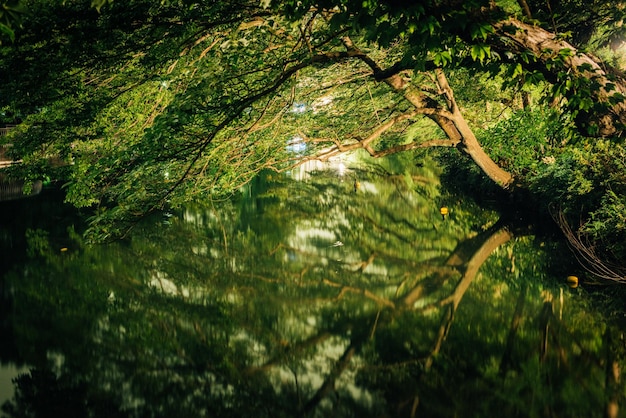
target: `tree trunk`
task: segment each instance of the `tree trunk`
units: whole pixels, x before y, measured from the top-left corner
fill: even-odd
[[[437,105],[430,104],[426,95],[409,84],[400,75],[394,74],[383,81],[396,91],[402,93],[405,99],[409,101],[416,109],[432,109],[432,112],[425,112],[426,116],[433,120],[445,133],[450,140],[452,144],[471,157],[474,161],[488,177],[503,188],[508,188],[513,182],[513,176],[498,166],[483,149],[464,118],[453,96],[452,90],[448,84],[443,71],[439,68],[436,73],[440,89],[445,94],[448,101],[449,111],[445,111]]]
[[[464,118],[454,98],[453,93],[442,70],[438,69],[435,71],[440,92],[445,95],[448,109],[444,109],[438,102],[428,96],[405,80],[398,72],[386,77],[376,77],[384,73],[381,67],[370,57],[355,46],[349,37],[344,37],[342,40],[350,55],[358,58],[371,68],[376,79],[380,79],[398,93],[403,95],[406,100],[413,105],[417,112],[423,114],[435,122],[445,133],[449,140],[450,146],[455,146],[471,157],[487,176],[503,188],[508,188],[513,182],[513,176],[498,166],[482,148],[476,137]]]
[[[532,14],[529,6],[526,0],[518,0],[518,3],[522,9],[526,18],[531,19],[532,19]]]
[[[507,188],[513,183],[513,178],[511,174],[499,167],[483,149],[478,140],[462,115],[454,97],[453,92],[442,69],[435,69],[438,86],[445,96],[449,109],[453,116],[452,121],[456,129],[462,138],[461,142],[463,149],[482,170],[486,174],[495,182],[503,188]]]
[[[497,36],[511,40],[505,47],[501,44],[493,46],[505,50],[513,49],[516,53],[527,52],[532,52],[537,59],[544,64],[540,69],[547,78],[557,79],[557,73],[564,69],[553,63],[560,51],[569,50],[570,54],[561,56],[566,69],[572,76],[590,80],[597,83],[598,88],[591,89],[590,94],[594,102],[606,104],[606,111],[598,110],[597,105],[590,117],[583,123],[597,126],[598,134],[602,136],[623,136],[626,123],[626,104],[623,100],[615,104],[610,104],[609,98],[616,94],[626,96],[626,80],[622,77],[613,74],[609,75],[596,59],[590,55],[579,52],[575,47],[555,34],[538,27],[512,18],[498,22],[493,25]]]

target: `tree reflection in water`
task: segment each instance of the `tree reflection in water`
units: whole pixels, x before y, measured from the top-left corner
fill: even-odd
[[[427,166],[400,173],[380,164],[374,173],[363,171],[341,178],[323,173],[297,183],[282,177],[259,178],[241,200],[193,206],[179,213],[163,214],[142,223],[128,240],[98,247],[83,246],[75,233],[71,244],[50,239],[44,228],[28,232],[31,258],[13,268],[6,278],[12,290],[14,308],[11,319],[19,354],[33,369],[16,380],[16,398],[2,407],[7,416],[271,416],[534,416],[604,416],[607,410],[616,412],[624,392],[619,376],[623,351],[619,331],[592,308],[580,290],[571,291],[547,274],[546,243],[498,220],[497,214],[441,194],[435,170]],[[439,208],[445,199],[450,215],[442,219]],[[361,187],[354,190],[355,175]]]

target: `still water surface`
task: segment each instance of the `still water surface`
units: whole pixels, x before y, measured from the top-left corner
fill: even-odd
[[[503,216],[442,189],[435,166],[396,168],[384,164],[319,173],[301,171],[290,176],[267,175],[250,184],[239,199],[191,206],[151,217],[134,229],[127,240],[92,247],[82,243],[80,216],[61,204],[51,191],[32,199],[2,204],[2,309],[0,385],[4,416],[185,417],[397,416],[460,417],[509,416],[605,416],[607,410],[616,411],[625,393],[615,374],[622,366],[621,330],[595,308],[584,289],[566,287],[563,278],[571,267],[555,243],[524,224],[507,222]],[[448,207],[449,215],[441,216],[440,207]]]

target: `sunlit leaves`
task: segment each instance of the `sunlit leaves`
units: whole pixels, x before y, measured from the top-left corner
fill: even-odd
[[[560,152],[560,147],[554,147],[560,143],[561,134],[559,122],[554,112],[549,110],[527,110],[517,111],[509,118],[500,120],[491,127],[481,133],[485,146],[493,156],[521,179],[524,179],[544,164],[543,158]]]
[[[166,1],[121,1],[94,0],[93,4],[33,2],[41,8],[30,20],[19,48],[2,60],[8,69],[30,62],[24,72],[12,73],[4,87],[13,107],[19,107],[32,131],[23,134],[22,139],[37,139],[34,128],[45,123],[45,134],[39,140],[74,160],[68,196],[80,205],[99,203],[118,207],[115,215],[127,214],[210,195],[229,195],[265,166],[280,170],[294,157],[286,154],[286,142],[296,134],[303,138],[308,151],[341,141],[354,143],[366,137],[374,127],[405,112],[409,106],[400,95],[392,95],[384,84],[370,78],[371,72],[348,55],[340,37],[347,35],[384,69],[397,71],[416,88],[430,88],[418,72],[434,67],[485,69],[508,76],[503,86],[530,89],[529,85],[553,84],[553,98],[569,106],[563,110],[580,115],[604,111],[624,98],[617,92],[601,104],[591,94],[603,86],[595,80],[586,84],[568,72],[567,64],[575,57],[573,49],[533,51],[514,47],[503,36],[510,27],[496,33],[497,21],[505,16],[486,1],[408,4],[399,8],[396,2],[349,1],[294,1],[280,2],[252,1],[241,7],[226,2]],[[432,135],[412,118],[388,131],[371,149],[377,150]],[[288,111],[295,99],[316,110],[296,115]],[[38,150],[24,146],[34,162]],[[323,98],[331,102],[319,106]],[[577,72],[590,71],[583,66]]]
[[[491,46],[484,44],[476,44],[471,47],[470,52],[471,56],[474,61],[479,61],[482,63],[491,56]]]
[[[443,51],[438,51],[433,53],[432,56],[433,63],[437,66],[444,67],[452,62],[452,55],[450,51],[449,50],[445,50]]]
[[[571,222],[580,223],[579,211],[583,208],[588,214],[582,228],[589,236],[596,240],[598,248],[604,248],[609,259],[619,260],[626,250],[624,246],[626,231],[623,226],[624,214],[624,202],[620,196],[626,195],[626,171],[623,149],[605,140],[598,140],[593,144],[567,150],[551,164],[544,166],[537,179],[533,179],[532,187],[546,197],[548,201],[559,205],[566,214],[571,217]]]
[[[517,77],[522,75],[523,73],[523,69],[521,63],[517,63],[513,68],[511,75],[512,78],[517,78]]]

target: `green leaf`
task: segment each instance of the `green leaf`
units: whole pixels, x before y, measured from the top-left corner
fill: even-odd
[[[594,104],[594,102],[591,98],[587,97],[581,99],[579,105],[579,109],[584,110],[588,110],[592,108]]]
[[[0,23],[0,33],[3,33],[9,36],[9,37],[13,42],[15,39],[15,34],[13,30],[6,25]]]
[[[593,69],[592,65],[588,63],[585,63],[578,66],[578,70],[582,72],[587,71],[593,71]]]
[[[626,100],[626,96],[618,92],[616,93],[615,93],[609,97],[609,102],[613,105],[624,102]]]
[[[494,28],[489,24],[477,24],[472,26],[470,29],[470,35],[473,40],[478,39],[486,40],[489,35],[490,34],[494,33]]]
[[[91,7],[95,8],[98,12],[100,12],[102,7],[108,3],[112,1],[113,0],[92,0]]]
[[[447,51],[439,51],[433,54],[433,62],[438,66],[443,67],[450,63],[451,63],[452,59],[450,52],[446,50]]]
[[[477,60],[483,63],[485,59],[489,57],[491,52],[490,46],[482,44],[477,44],[472,46],[471,51],[470,51],[472,59],[475,61]]]
[[[528,63],[537,61],[536,60],[536,58],[534,54],[530,52],[524,51],[520,53],[520,57],[524,63],[528,64]]]
[[[537,71],[533,71],[529,73],[528,73],[525,78],[528,83],[534,84],[538,84],[546,80],[545,79],[545,78],[541,72]]]
[[[568,48],[563,48],[558,51],[558,54],[559,56],[564,58],[573,56],[573,52],[572,49]]]

